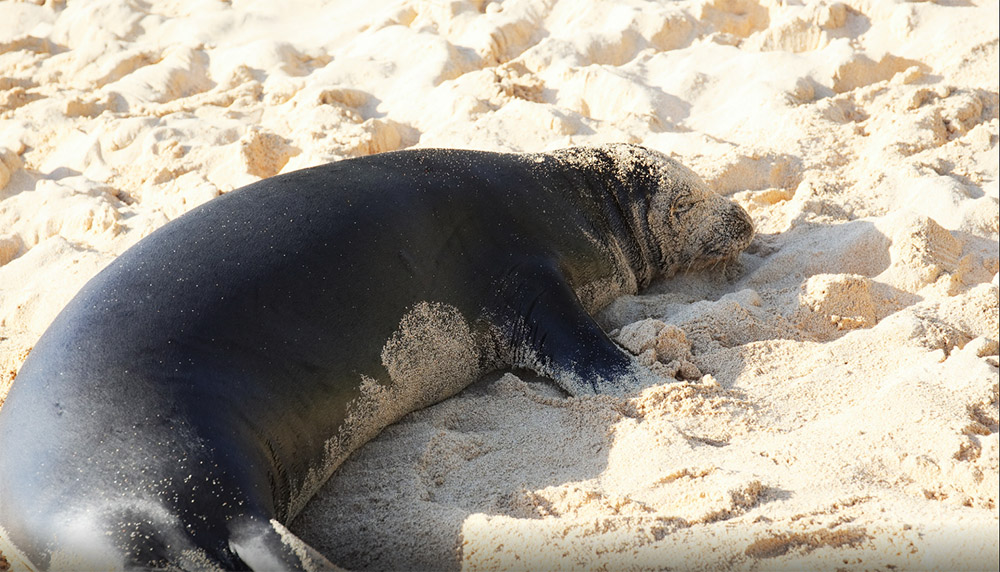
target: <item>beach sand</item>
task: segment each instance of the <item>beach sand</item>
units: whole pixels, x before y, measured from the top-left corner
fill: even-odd
[[[643,144],[679,159],[751,213],[759,233],[734,273],[687,273],[612,303],[599,317],[606,329],[665,328],[703,377],[652,387],[630,397],[565,398],[550,382],[512,373],[491,375],[452,399],[405,417],[351,457],[289,528],[339,565],[353,569],[540,569],[847,570],[996,569],[998,561],[998,68],[997,0],[878,1],[682,0],[329,1],[52,1],[0,3],[0,401],[32,346],[63,306],[89,278],[142,237],[191,208],[251,181],[324,162],[411,147],[452,147],[527,152],[621,141]]]

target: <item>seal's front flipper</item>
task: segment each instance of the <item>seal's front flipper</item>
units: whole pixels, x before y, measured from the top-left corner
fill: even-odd
[[[602,393],[625,393],[636,373],[637,364],[633,357],[611,340],[587,312],[554,263],[547,260],[533,260],[515,265],[506,272],[498,289],[503,323],[507,324],[514,350],[513,366],[531,370],[540,375],[552,378],[571,395]]]
[[[317,551],[298,538],[277,521],[252,518],[247,518],[230,524],[231,536],[229,542],[230,549],[253,571],[342,571]]]

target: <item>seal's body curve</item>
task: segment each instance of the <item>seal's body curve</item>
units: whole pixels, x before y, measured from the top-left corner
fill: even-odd
[[[345,161],[267,179],[213,200],[168,224],[127,251],[83,288],[38,342],[22,368],[0,415],[0,527],[24,562],[36,567],[305,568],[330,564],[282,528],[349,452],[405,413],[449,397],[487,371],[501,367],[529,367],[575,394],[619,389],[636,375],[636,362],[606,337],[586,312],[675,269],[736,255],[749,243],[753,228],[740,208],[706,191],[694,175],[661,155],[631,145],[605,148],[522,155],[450,150],[405,151]]]

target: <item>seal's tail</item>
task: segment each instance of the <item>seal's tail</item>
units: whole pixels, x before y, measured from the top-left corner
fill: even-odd
[[[293,534],[278,521],[249,517],[230,523],[229,549],[251,569],[257,571],[267,570],[300,571],[338,571],[343,570],[334,565],[321,554]]]

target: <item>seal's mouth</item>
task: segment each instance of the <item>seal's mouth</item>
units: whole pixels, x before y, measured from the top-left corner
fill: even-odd
[[[685,275],[690,273],[708,271],[708,272],[721,271],[726,271],[730,265],[736,263],[739,258],[739,252],[725,256],[707,257],[697,257],[681,263],[671,274],[681,274]]]

